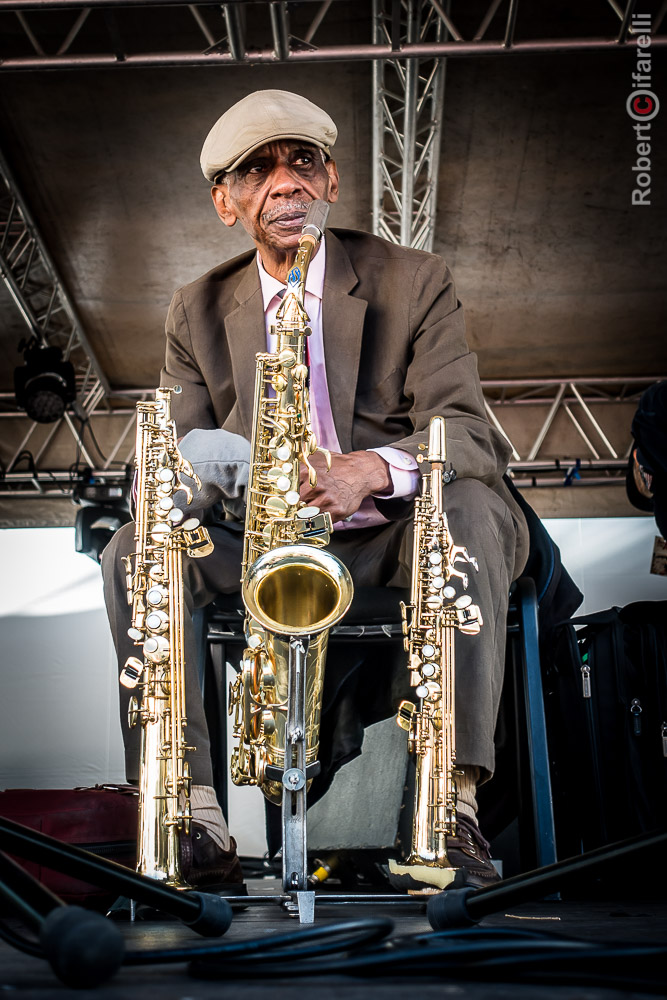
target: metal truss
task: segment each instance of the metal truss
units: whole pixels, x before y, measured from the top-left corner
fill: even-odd
[[[486,411],[491,421],[507,440],[512,448],[509,469],[517,485],[522,487],[587,486],[622,486],[632,444],[630,423],[641,393],[660,378],[646,376],[621,378],[482,380]],[[74,484],[71,470],[34,468],[23,471],[8,472],[0,482],[0,497],[43,497],[59,498],[70,495]],[[110,417],[123,417],[124,421],[106,462],[86,470],[85,475],[108,485],[125,483],[124,466],[130,465],[134,457],[133,429],[136,423],[135,408],[127,407],[112,411],[99,409],[93,415],[100,421]],[[574,430],[572,449],[568,455],[562,451],[558,421],[564,419]],[[523,427],[529,441],[518,450],[511,425]],[[128,397],[149,398],[153,389],[136,389],[127,393]],[[0,417],[18,419],[19,415],[0,411]],[[551,430],[559,446],[549,445],[548,436]],[[121,469],[110,468],[113,464],[121,465]],[[0,393],[0,406],[5,397]],[[120,454],[121,462],[113,462]]]
[[[373,209],[374,231],[395,242],[430,250],[433,239],[446,58],[620,50],[634,44],[633,14],[636,0],[606,0],[618,20],[617,30],[588,37],[517,39],[519,0],[491,0],[474,35],[466,39],[455,23],[466,10],[466,0],[368,0],[354,11],[358,20],[371,16],[372,43],[318,44],[341,0],[306,0],[294,5],[281,0],[229,0],[225,3],[180,4],[171,0],[0,0],[0,72],[156,66],[219,66],[356,60],[373,62]],[[152,389],[118,393],[111,390],[86,338],[81,323],[6,163],[0,156],[0,266],[4,280],[32,335],[44,344],[60,346],[76,368],[78,395],[74,419],[69,413],[63,418],[89,474],[104,481],[119,480],[125,475],[111,467],[131,462],[134,453],[128,440],[135,422],[134,410],[117,397],[145,397]],[[578,479],[585,484],[622,482],[629,443],[612,441],[599,422],[599,404],[628,407],[654,379],[541,379],[483,383],[488,416],[512,444],[511,470],[524,485],[553,485]],[[49,461],[49,447],[62,425],[55,423],[34,452],[28,472],[11,469],[37,429],[11,402],[10,394],[0,394],[0,419],[21,421],[26,426],[0,487],[0,496],[60,496],[71,491],[71,472],[41,469]],[[554,457],[544,444],[555,423],[566,419],[584,451],[573,458]],[[107,417],[123,418],[113,424],[115,437],[104,434],[107,453],[101,464],[86,446],[81,432],[86,423],[108,428]],[[523,407],[536,431],[529,445],[517,450],[512,416]],[[667,37],[659,32],[667,6],[665,0],[652,24],[652,46],[665,46]],[[164,38],[174,38],[180,48],[164,49]],[[257,40],[267,34],[272,39],[269,47]],[[600,16],[605,10],[605,0],[599,0]]]
[[[486,412],[490,420],[510,444],[512,451],[509,467],[518,485],[526,486],[583,485],[623,485],[632,443],[630,425],[633,413],[644,390],[661,378],[647,377],[559,379],[482,380]],[[568,456],[553,457],[553,446],[548,450],[545,445],[549,433],[563,414],[573,429],[581,450],[575,450]],[[529,409],[532,439],[520,455],[508,426],[511,422],[525,426],[526,419],[517,421],[517,411],[522,410],[525,418]],[[604,429],[600,419],[601,407],[605,407],[608,427]]]
[[[88,341],[73,302],[64,286],[4,156],[0,152],[0,274],[28,329],[27,341],[34,341],[46,347],[60,347],[65,359],[71,362],[75,370],[77,394],[74,413],[84,423],[112,391]],[[60,421],[54,424],[41,448],[40,458],[63,423],[68,427],[79,447],[84,460],[91,468],[95,464],[88,452],[70,413],[66,412]],[[27,430],[8,466],[9,470],[27,446],[38,424],[30,422]]]
[[[444,57],[499,56],[621,49],[634,43],[632,18],[636,0],[626,0],[623,8],[614,0],[607,0],[619,21],[618,30],[589,37],[540,38],[530,39],[517,38],[519,0],[491,0],[478,30],[466,39],[454,23],[466,9],[466,0],[453,0],[451,16],[439,0],[430,0],[423,5],[413,0],[413,6],[428,6],[433,12],[433,29],[426,34],[402,32],[404,0],[381,0],[390,12],[390,35],[373,35],[373,43],[315,44],[315,35],[331,9],[344,0],[307,0],[292,5],[282,0],[229,0],[225,3],[182,4],[171,0],[0,0],[0,31],[5,39],[0,51],[0,71],[167,66],[221,66],[332,61],[403,59],[436,59]],[[652,46],[667,45],[667,36],[658,34],[665,12],[665,3],[652,24]],[[169,8],[181,8],[173,31],[165,32]],[[487,32],[502,20],[501,37],[487,38]],[[174,49],[163,47],[165,34],[174,39]],[[268,29],[272,42],[268,47],[261,42]],[[447,30],[436,36],[435,20]],[[137,24],[136,11],[144,11],[143,23]],[[605,0],[599,0],[600,16],[605,12]],[[54,29],[54,17],[61,20],[60,30]],[[48,26],[41,18],[48,7]],[[366,0],[369,18],[371,14],[371,0]]]
[[[395,243],[428,251],[432,250],[436,211],[437,186],[445,80],[445,58],[419,58],[375,60],[373,64],[373,149],[372,164],[373,232]],[[417,43],[440,43],[448,29],[443,20],[446,16],[436,0],[402,0],[398,6],[390,0],[373,0],[373,38],[376,45],[388,44],[402,46]]]

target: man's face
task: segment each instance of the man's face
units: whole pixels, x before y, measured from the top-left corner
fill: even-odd
[[[267,144],[248,156],[238,168],[213,187],[212,194],[216,210],[222,221],[229,227],[239,221],[252,238],[260,251],[283,253],[296,249],[307,210],[312,201],[318,199],[333,203],[338,199],[338,174],[334,161],[324,162],[320,148],[295,140],[282,140]]]

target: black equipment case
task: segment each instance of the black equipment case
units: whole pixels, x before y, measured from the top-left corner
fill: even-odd
[[[639,833],[667,828],[667,601],[637,603],[572,619],[555,627],[543,647],[545,706],[551,763],[558,856],[562,859]]]

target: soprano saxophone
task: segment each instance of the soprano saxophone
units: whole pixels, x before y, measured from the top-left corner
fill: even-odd
[[[437,415],[430,420],[427,459],[432,470],[422,476],[422,490],[415,502],[411,596],[409,605],[401,604],[405,648],[409,655],[410,678],[419,704],[402,701],[396,722],[408,733],[408,749],[414,755],[416,767],[411,851],[403,862],[389,861],[390,874],[397,885],[430,887],[425,891],[443,889],[456,879],[457,870],[451,865],[447,852],[447,839],[456,835],[455,660],[454,633],[478,634],[483,621],[480,611],[468,594],[457,595],[454,579],[465,590],[468,585],[467,573],[455,567],[457,563],[467,564],[478,570],[477,560],[452,541],[443,502],[443,485],[457,477],[455,471],[446,469],[445,420]]]
[[[174,503],[173,494],[183,489],[190,504],[193,492],[180,480],[181,473],[202,485],[178,449],[175,425],[171,417],[171,393],[181,393],[180,386],[156,389],[156,400],[137,403],[136,459],[137,489],[134,554],[125,558],[129,602],[132,606],[132,624],[127,633],[142,649],[143,657],[129,657],[120,675],[121,684],[140,693],[131,697],[129,710],[130,726],[141,725],[137,872],[179,889],[189,888],[181,873],[179,857],[179,832],[189,833],[191,817],[189,797],[191,778],[185,752],[193,750],[186,741],[183,575],[183,552],[197,559],[214,550],[209,535],[196,518],[187,518]]]
[[[307,269],[324,232],[329,205],[320,200],[312,202],[305,220],[295,260],[272,332],[278,337],[275,353],[257,354],[254,412],[244,542],[242,593],[247,612],[246,625],[247,644],[239,676],[230,688],[229,712],[234,715],[234,735],[238,742],[232,754],[231,771],[234,784],[258,784],[266,797],[278,805],[282,802],[285,767],[289,684],[290,639],[303,636],[305,652],[305,771],[310,780],[317,766],[319,730],[328,630],[344,615],[352,599],[353,586],[348,570],[335,556],[323,551],[332,530],[331,514],[305,505],[299,496],[299,462],[308,467],[311,486],[317,482],[310,458],[318,450],[330,465],[330,454],[318,446],[311,427],[305,343],[310,332],[304,301]]]

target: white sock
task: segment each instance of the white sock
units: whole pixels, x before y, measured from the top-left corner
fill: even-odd
[[[205,828],[207,832],[221,849],[229,851],[231,844],[229,831],[223,816],[214,790],[211,786],[193,785],[191,789],[190,800],[193,822]]]
[[[476,787],[480,773],[479,767],[464,765],[460,769],[463,773],[456,776],[457,794],[457,812],[464,814],[475,822],[477,822],[477,812],[478,806],[476,798]]]

